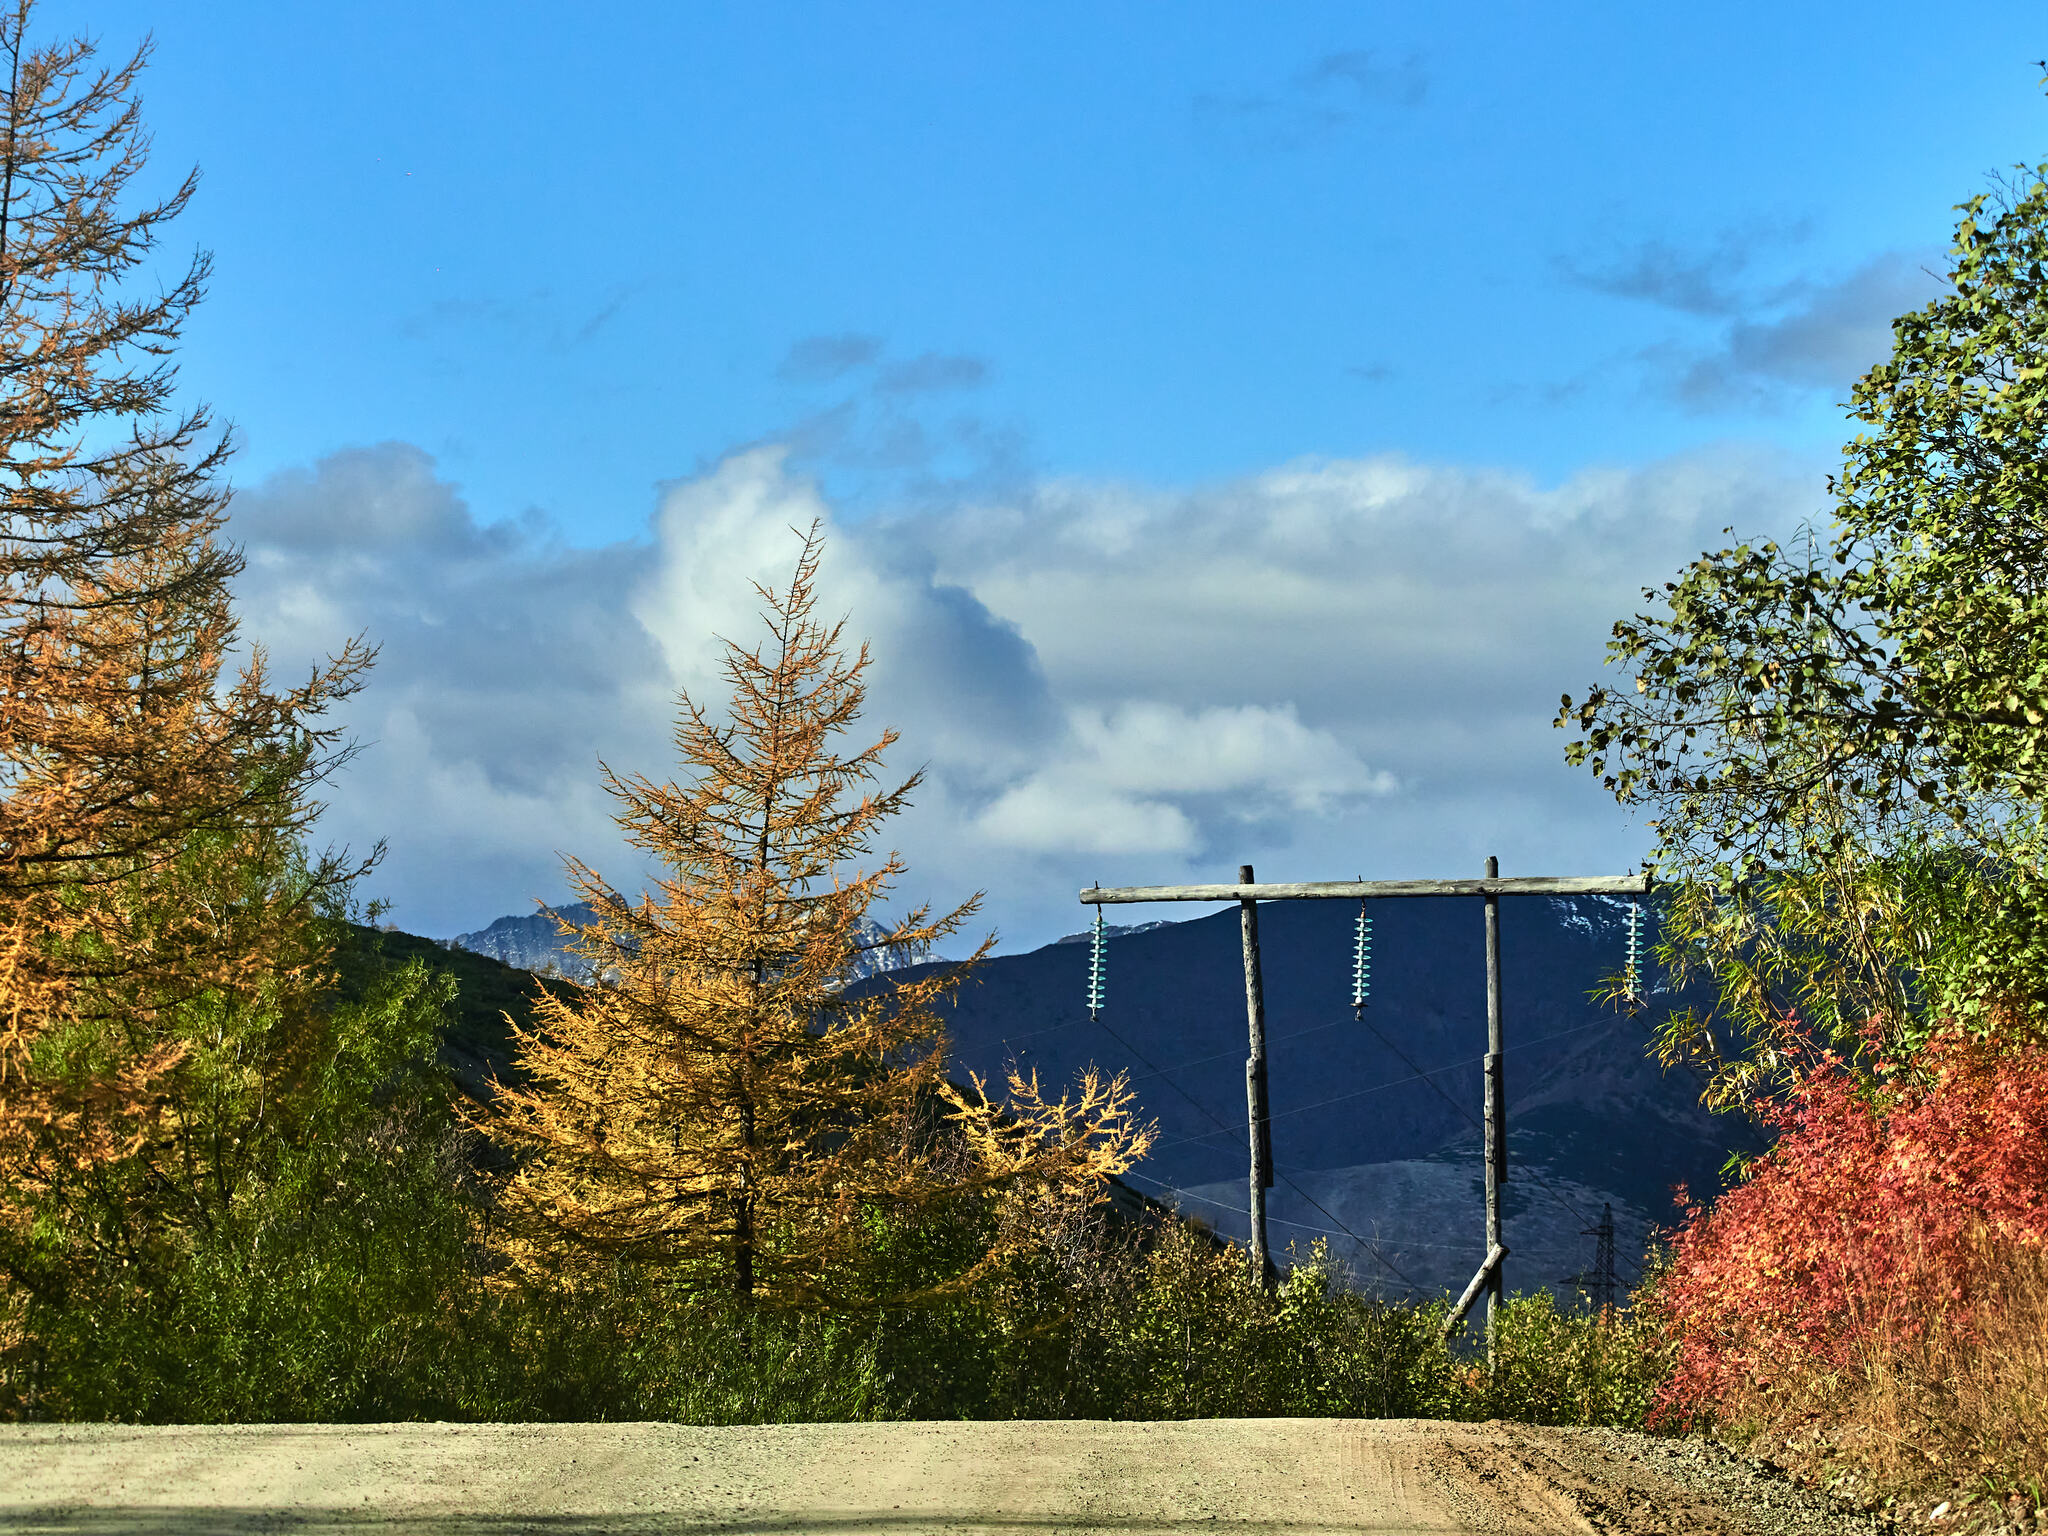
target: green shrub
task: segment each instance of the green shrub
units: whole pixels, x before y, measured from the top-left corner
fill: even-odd
[[[1496,1340],[1494,1369],[1472,1385],[1478,1416],[1560,1425],[1602,1424],[1641,1428],[1670,1369],[1671,1353],[1656,1325],[1627,1308],[1596,1315],[1560,1312],[1549,1292],[1513,1297],[1504,1309]]]
[[[988,1248],[992,1223],[1025,1223],[1035,1240],[971,1287],[892,1307],[806,1315],[689,1299],[661,1273],[624,1264],[576,1284],[510,1284],[488,1266],[489,1195],[465,1158],[434,1049],[450,1020],[450,981],[360,946],[344,952],[346,985],[320,1017],[316,1045],[282,1091],[237,1077],[233,1036],[193,1058],[232,1087],[199,1099],[238,1146],[233,1178],[133,1253],[104,1239],[134,1224],[125,1184],[75,1191],[38,1232],[8,1238],[14,1272],[47,1280],[0,1296],[0,1417],[167,1421],[658,1420],[710,1423],[888,1419],[1054,1418],[1173,1419],[1233,1416],[1510,1417],[1549,1423],[1640,1423],[1667,1366],[1655,1333],[1626,1312],[1601,1319],[1559,1311],[1544,1294],[1505,1307],[1492,1377],[1476,1365],[1476,1329],[1444,1341],[1445,1303],[1395,1303],[1351,1290],[1321,1244],[1298,1253],[1273,1293],[1251,1283],[1243,1253],[1197,1225],[1162,1215],[1144,1224],[1072,1206],[1040,1210],[992,1196],[872,1218],[866,1265],[882,1294],[908,1294]]]
[[[286,1095],[237,1067],[243,1040],[227,1029],[196,1047],[185,1068],[199,1086],[186,1095],[182,1130],[188,1143],[217,1140],[235,1151],[189,1187],[201,1197],[152,1205],[146,1167],[115,1166],[43,1203],[34,1225],[6,1249],[7,1267],[19,1278],[0,1364],[0,1414],[89,1420],[220,1421],[430,1417],[451,1404],[450,1357],[470,1283],[462,1164],[434,1051],[448,988],[415,965],[385,972],[361,1000],[333,1007]]]

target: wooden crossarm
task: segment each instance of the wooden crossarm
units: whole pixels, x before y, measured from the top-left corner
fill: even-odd
[[[1141,887],[1085,888],[1078,895],[1083,905],[1186,901],[1226,902],[1307,899],[1547,894],[1554,895],[1602,894],[1647,896],[1653,885],[1647,873],[1611,877],[1508,877],[1424,880],[1401,880],[1189,885]]]

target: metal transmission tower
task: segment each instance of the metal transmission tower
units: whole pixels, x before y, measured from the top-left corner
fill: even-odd
[[[1616,1272],[1615,1232],[1611,1203],[1604,1203],[1602,1215],[1597,1225],[1582,1230],[1581,1235],[1595,1237],[1595,1251],[1592,1265],[1588,1270],[1566,1277],[1566,1283],[1576,1285],[1592,1299],[1600,1311],[1611,1310],[1616,1304],[1619,1284]]]

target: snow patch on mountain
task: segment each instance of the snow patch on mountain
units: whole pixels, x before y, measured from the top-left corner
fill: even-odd
[[[575,927],[591,923],[597,914],[589,904],[580,902],[542,908],[531,914],[502,916],[479,930],[444,941],[448,947],[485,955],[525,971],[583,981],[590,976],[590,964],[567,948],[572,936],[563,932],[563,922]],[[872,920],[863,920],[858,931],[863,949],[853,965],[852,976],[856,980],[942,959],[927,945],[887,945],[888,930]]]

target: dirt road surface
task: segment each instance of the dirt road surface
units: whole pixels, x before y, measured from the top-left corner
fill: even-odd
[[[1044,1422],[812,1425],[712,1428],[660,1424],[146,1427],[45,1425],[0,1427],[0,1532],[170,1536],[252,1532],[442,1536],[644,1536],[673,1532],[921,1536],[925,1533],[1288,1533],[1370,1532],[1377,1536],[1561,1536],[1741,1536],[1760,1527],[1659,1469],[1654,1445],[1637,1455],[1628,1437],[1493,1424],[1333,1420],[1244,1420],[1161,1423]]]

